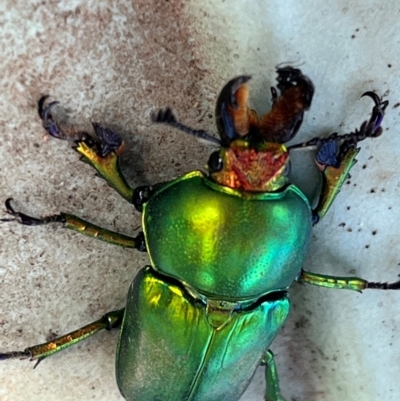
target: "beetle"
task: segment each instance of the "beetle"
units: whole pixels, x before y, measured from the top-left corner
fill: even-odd
[[[208,173],[193,171],[171,181],[132,189],[119,169],[119,156],[123,150],[123,141],[116,132],[99,124],[93,123],[95,135],[61,126],[53,109],[57,102],[49,102],[46,95],[39,100],[38,110],[45,129],[52,137],[75,140],[75,149],[110,185],[142,214],[142,231],[134,238],[101,228],[68,213],[37,218],[15,210],[10,197],[5,203],[9,217],[0,221],[34,225],[54,223],[113,244],[149,253],[150,264],[137,274],[130,287],[125,308],[110,312],[91,324],[48,342],[17,351],[1,353],[0,360],[23,357],[39,361],[102,330],[121,326],[116,358],[116,378],[121,393],[127,401],[231,401],[240,399],[259,364],[265,365],[266,401],[283,401],[277,371],[270,345],[287,318],[290,306],[288,291],[293,282],[300,282],[329,288],[359,291],[366,289],[400,290],[400,281],[389,283],[370,282],[358,277],[328,276],[303,270],[303,265],[310,241],[312,227],[324,217],[356,161],[358,141],[379,136],[382,132],[381,124],[388,103],[373,92],[364,92],[374,103],[371,115],[357,130],[343,135],[333,134],[288,147],[284,144],[293,139],[301,126],[304,114],[311,106],[314,90],[313,82],[298,69],[291,66],[277,67],[277,88],[271,87],[272,107],[267,114],[260,116],[248,106],[250,76],[237,76],[223,87],[216,104],[216,121],[219,139],[202,130],[195,130],[179,122],[168,107],[152,114],[153,122],[169,125],[219,146],[208,159]],[[317,205],[313,209],[303,192],[289,181],[290,150],[312,146],[317,149],[316,162],[323,175],[323,184]]]

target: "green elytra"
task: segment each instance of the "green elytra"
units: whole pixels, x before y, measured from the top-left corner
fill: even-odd
[[[287,180],[288,153],[283,145],[275,146],[293,138],[301,123],[304,113],[310,106],[314,88],[310,80],[297,69],[286,67],[277,69],[280,95],[272,88],[273,105],[270,113],[258,121],[244,103],[240,92],[250,77],[239,77],[229,82],[223,89],[217,103],[217,124],[221,137],[220,141],[201,131],[195,131],[177,122],[169,109],[159,112],[154,121],[170,124],[189,133],[220,144],[222,148],[210,157],[208,175],[197,170],[167,183],[133,189],[127,184],[117,164],[122,143],[115,133],[98,125],[94,125],[98,137],[93,139],[80,132],[77,150],[114,189],[143,213],[143,233],[131,237],[100,228],[75,216],[63,213],[39,219],[17,212],[12,208],[10,198],[6,202],[7,210],[13,217],[1,221],[16,221],[29,225],[61,223],[66,227],[113,244],[149,252],[151,264],[140,271],[130,287],[125,308],[108,313],[97,321],[55,340],[19,351],[0,354],[0,360],[19,357],[41,360],[102,330],[121,326],[116,359],[116,376],[121,393],[127,401],[232,401],[240,399],[259,364],[265,365],[266,391],[265,400],[270,401],[283,401],[274,359],[268,348],[289,314],[288,288],[295,281],[331,288],[361,291],[368,288],[400,289],[400,282],[383,284],[352,278],[329,276],[308,272],[302,269],[310,240],[312,224],[323,218],[355,162],[358,141],[381,134],[380,124],[387,104],[370,92],[365,93],[376,102],[370,118],[353,133],[341,136],[334,134],[325,139],[318,138],[292,147],[317,146],[317,163],[323,170],[324,184],[317,207],[312,210],[305,195]],[[65,135],[51,114],[55,101],[44,108],[45,97],[39,101],[39,112],[46,130],[53,136],[63,139]],[[253,157],[258,154],[265,155],[269,170],[266,178]],[[279,148],[281,159],[273,152]],[[284,120],[283,126],[275,122]]]

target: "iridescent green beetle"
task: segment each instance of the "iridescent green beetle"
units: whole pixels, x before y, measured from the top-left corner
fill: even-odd
[[[170,182],[133,189],[128,186],[118,167],[118,158],[123,146],[122,140],[115,132],[94,123],[95,139],[84,132],[71,132],[77,143],[76,149],[116,191],[143,213],[143,232],[135,237],[124,236],[95,226],[76,217],[65,213],[38,219],[13,210],[10,198],[6,202],[6,209],[12,217],[1,221],[17,221],[28,226],[56,222],[66,227],[120,246],[135,248],[149,253],[151,264],[139,272],[129,290],[126,308],[108,313],[96,322],[47,343],[27,348],[23,351],[0,354],[0,359],[23,357],[41,360],[103,329],[109,329],[122,325],[117,351],[116,366],[117,383],[123,396],[129,401],[231,401],[240,399],[259,364],[265,365],[266,401],[282,401],[274,359],[269,346],[286,319],[289,311],[288,287],[295,281],[331,288],[360,291],[367,288],[384,289],[400,289],[400,281],[391,284],[368,282],[362,279],[330,276],[307,272],[302,269],[310,240],[312,226],[324,216],[355,162],[358,142],[366,138],[379,136],[382,131],[380,126],[387,103],[372,92],[364,93],[375,101],[371,117],[352,133],[340,136],[333,134],[325,139],[318,138],[287,148],[284,144],[293,138],[301,125],[304,113],[310,107],[314,90],[313,84],[300,70],[288,66],[277,69],[278,91],[272,87],[272,110],[262,118],[247,106],[249,76],[234,78],[223,89],[217,102],[216,115],[220,139],[216,139],[205,132],[193,130],[178,122],[168,108],[152,115],[154,122],[172,125],[186,132],[218,144],[221,148],[210,156],[207,175],[199,171],[191,172]],[[304,146],[317,148],[317,163],[323,173],[324,183],[317,207],[312,210],[306,196],[287,180],[290,168],[289,150]],[[71,133],[61,129],[52,113],[55,102],[47,104],[45,96],[39,103],[39,113],[48,134],[65,140]]]

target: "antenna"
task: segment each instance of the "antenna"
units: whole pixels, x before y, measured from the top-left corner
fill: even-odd
[[[161,123],[165,124],[170,125],[186,133],[205,140],[221,145],[221,141],[219,139],[212,136],[203,130],[195,130],[177,121],[171,109],[168,107],[166,108],[155,111],[151,114],[151,118],[154,123]]]

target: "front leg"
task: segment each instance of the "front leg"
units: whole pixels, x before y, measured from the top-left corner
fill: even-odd
[[[82,155],[83,160],[95,168],[99,175],[107,181],[109,185],[128,201],[134,204],[135,192],[128,184],[119,167],[119,155],[123,152],[124,144],[122,138],[115,132],[108,128],[104,127],[97,123],[93,123],[93,127],[95,132],[95,137],[90,136],[88,133],[77,131],[73,129],[63,129],[51,113],[52,109],[59,102],[52,102],[46,105],[47,97],[46,95],[39,100],[38,113],[43,122],[43,126],[50,135],[59,139],[71,139],[75,141],[76,145],[75,150]]]
[[[350,134],[340,135],[336,133],[331,134],[328,138],[321,138],[317,137],[307,142],[289,147],[289,149],[312,147],[316,146],[318,150],[316,157],[316,163],[318,167],[323,173],[323,186],[317,206],[313,211],[313,223],[315,224],[324,217],[337,195],[340,191],[351,169],[356,162],[356,157],[360,149],[357,147],[357,143],[367,138],[374,138],[382,134],[381,123],[383,119],[385,110],[388,105],[388,101],[382,101],[374,92],[367,92],[362,95],[371,97],[375,104],[373,108],[371,116],[369,120],[362,123],[361,127]]]

